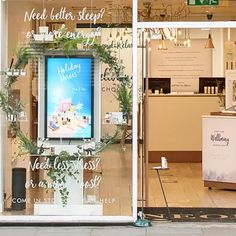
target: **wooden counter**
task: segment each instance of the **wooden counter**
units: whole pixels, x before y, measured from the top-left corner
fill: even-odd
[[[218,95],[210,95],[199,94],[195,95],[148,95],[148,113],[147,117],[148,127],[148,139],[149,161],[152,162],[159,162],[161,156],[165,156],[169,162],[201,162],[202,140],[202,115],[208,115],[213,111],[217,111],[219,108],[218,99]]]
[[[228,113],[220,112],[211,112],[210,115],[215,116],[236,116],[236,113],[230,113],[226,112]]]

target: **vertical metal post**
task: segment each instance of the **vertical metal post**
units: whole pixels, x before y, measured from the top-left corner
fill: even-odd
[[[159,172],[158,168],[157,171],[156,169],[158,177],[160,184],[161,188],[165,203],[167,209],[168,217],[169,221],[171,219],[171,215],[170,211],[166,197],[162,183]]]
[[[145,110],[144,103],[144,92],[145,94],[144,87],[144,82],[145,70],[144,65],[145,59],[144,61],[145,53],[145,44],[144,46],[145,34],[144,29],[142,29],[141,41],[142,53],[142,66],[141,64],[142,70],[142,108],[142,150],[141,167],[141,196],[142,210],[143,213],[144,209],[144,202],[146,201],[145,190],[146,186],[145,182],[144,163],[145,165],[145,155],[144,138],[145,136],[144,129],[145,124],[144,119],[145,121],[144,112],[144,108]]]
[[[148,97],[149,85],[149,65],[148,67],[149,59],[149,42],[146,38],[145,41],[145,79],[146,77],[145,83],[144,102],[144,127],[143,125],[144,133],[144,150],[145,154],[144,158],[145,164],[145,192],[146,206],[149,206],[149,151],[148,153],[149,147],[149,124],[148,120],[149,114],[149,101]]]
[[[137,219],[137,198],[138,200],[137,193],[138,186],[137,169],[137,160],[138,162],[137,153],[138,153],[137,148],[137,138],[138,140],[137,133],[137,91],[138,93],[137,83],[138,79],[137,78],[137,66],[138,62],[137,57],[137,29],[138,9],[138,2],[137,0],[133,0],[133,7],[132,11],[133,17],[132,16],[133,36],[133,41],[132,60],[133,86],[133,91],[132,89],[133,95],[133,106],[132,133],[132,171],[132,183],[133,189],[132,193],[133,201],[133,208],[132,212],[134,220],[135,219]]]

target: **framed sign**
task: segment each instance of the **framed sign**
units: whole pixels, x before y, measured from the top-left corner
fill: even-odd
[[[94,86],[93,88],[94,75],[93,70],[94,64],[94,60],[92,56],[45,56],[45,74],[46,78],[45,83],[46,87],[45,102],[45,133],[47,138],[52,139],[82,139],[87,138],[85,139],[93,138],[94,121],[93,112],[93,94]]]

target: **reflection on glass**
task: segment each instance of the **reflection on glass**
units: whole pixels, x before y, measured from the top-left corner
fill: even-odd
[[[180,1],[176,0],[172,1],[158,1],[152,0],[148,1],[142,0],[138,2],[138,21],[149,22],[176,21],[224,21],[233,20],[234,18],[235,6],[230,2],[226,5],[220,3],[220,1],[202,1],[194,0]]]

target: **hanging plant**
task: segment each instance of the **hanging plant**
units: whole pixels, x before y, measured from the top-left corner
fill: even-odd
[[[75,168],[72,162],[75,161],[80,161],[82,157],[77,153],[74,153],[74,155],[70,155],[67,151],[61,151],[59,155],[53,156],[50,160],[52,164],[48,171],[47,170],[47,174],[51,179],[51,180],[59,186],[58,190],[61,196],[61,201],[63,206],[66,206],[68,202],[69,192],[66,186],[66,181],[68,177],[74,179],[78,181],[78,178],[79,172],[78,168]],[[53,163],[56,158],[57,163],[64,163],[67,167],[62,169],[60,168],[53,168]]]

